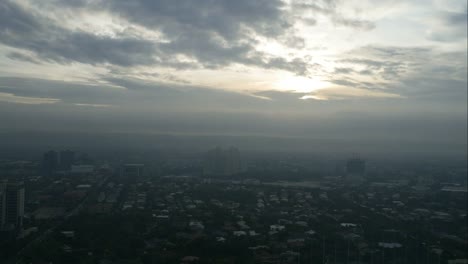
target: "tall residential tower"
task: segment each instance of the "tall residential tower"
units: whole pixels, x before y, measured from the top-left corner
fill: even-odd
[[[25,195],[24,182],[15,182],[5,181],[0,183],[0,230],[11,230],[18,229],[22,227],[24,212]]]

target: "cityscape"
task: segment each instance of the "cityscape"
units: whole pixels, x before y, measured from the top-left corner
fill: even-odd
[[[38,0],[0,0],[0,264],[468,264],[468,0]]]
[[[412,162],[377,163],[354,155],[342,160],[324,160],[291,154],[283,154],[273,158],[266,158],[258,155],[247,158],[235,147],[217,147],[202,153],[181,157],[161,159],[149,164],[117,162],[93,159],[91,155],[70,150],[49,150],[35,160],[1,160],[0,169],[3,176],[1,192],[1,258],[7,263],[447,263],[467,263],[467,177],[466,160],[433,162],[432,167],[428,167],[428,161]]]

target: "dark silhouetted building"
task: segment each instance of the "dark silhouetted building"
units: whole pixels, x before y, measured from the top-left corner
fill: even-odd
[[[20,229],[22,226],[24,213],[25,193],[24,186],[23,182],[11,182],[5,181],[0,183],[0,230],[9,230]]]
[[[57,170],[59,162],[58,157],[58,155],[56,151],[51,150],[45,153],[44,152],[42,163],[43,172],[46,174],[51,174],[55,172]]]
[[[241,172],[240,153],[238,149],[233,147],[227,149],[223,149],[219,147],[214,149],[207,152],[205,156],[203,169],[204,175],[212,175],[227,176],[236,174]]]
[[[72,165],[73,165],[75,157],[75,152],[70,150],[64,150],[60,152],[60,163],[59,165],[60,169],[65,170],[70,170]]]
[[[359,158],[352,158],[347,161],[346,168],[346,172],[349,174],[364,174],[365,170],[365,161]]]

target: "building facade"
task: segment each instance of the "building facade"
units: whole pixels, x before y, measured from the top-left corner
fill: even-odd
[[[24,182],[10,182],[7,181],[0,183],[0,230],[9,230],[18,229],[22,228],[24,213],[25,195]]]

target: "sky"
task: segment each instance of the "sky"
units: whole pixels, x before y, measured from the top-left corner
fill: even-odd
[[[467,84],[467,0],[367,0],[256,0],[137,0],[133,1],[75,0],[0,0],[0,132],[61,132],[166,133],[188,135],[230,135],[377,141],[433,143],[435,152],[441,145],[466,153]]]

